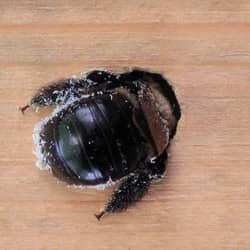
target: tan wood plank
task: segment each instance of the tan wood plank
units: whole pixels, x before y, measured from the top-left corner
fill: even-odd
[[[249,249],[250,213],[250,138],[249,134],[250,114],[250,4],[249,0],[233,1],[180,1],[149,1],[110,1],[64,0],[46,1],[0,1],[0,146],[0,249],[169,249],[226,249]],[[35,166],[35,158],[32,153],[32,134],[35,123],[50,113],[51,109],[43,110],[39,113],[29,111],[23,117],[17,108],[26,103],[38,88],[50,81],[80,73],[92,68],[99,67],[116,71],[120,71],[135,66],[142,67],[160,72],[166,75],[174,85],[182,106],[183,115],[177,134],[170,151],[170,160],[166,176],[159,182],[154,183],[144,199],[123,213],[107,216],[99,223],[92,214],[99,210],[112,192],[112,188],[102,191],[68,188],[46,172],[38,170]]]

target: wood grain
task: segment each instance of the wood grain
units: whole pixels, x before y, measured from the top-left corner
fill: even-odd
[[[165,249],[250,249],[250,138],[249,134],[250,114],[250,4],[249,0],[235,1],[180,1],[154,1],[70,0],[39,1],[21,0],[6,1],[0,0],[0,138],[1,142],[0,161],[0,249]],[[166,177],[154,184],[143,200],[123,213],[107,216],[99,223],[92,214],[99,211],[113,189],[103,191],[70,189],[59,183],[50,175],[35,168],[35,159],[32,153],[33,144],[31,135],[36,122],[50,112],[46,109],[40,113],[29,112],[23,117],[17,107],[26,103],[37,88],[53,80],[66,76],[70,76],[95,67],[102,67],[112,70],[120,71],[132,66],[138,66],[164,73],[174,85],[182,106],[183,115],[175,140],[171,147],[171,156]]]

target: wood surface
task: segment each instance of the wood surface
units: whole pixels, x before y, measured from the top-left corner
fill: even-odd
[[[184,1],[98,0],[56,0],[52,1],[10,0],[0,0],[0,139],[1,143],[0,158],[0,249],[127,249],[195,249],[199,250],[208,249],[250,249],[250,70],[250,0],[201,1],[197,0]],[[19,112],[18,107],[27,103],[36,89],[50,81],[82,72],[97,67],[103,67],[111,70],[120,71],[132,66],[137,66],[164,73],[174,85],[182,107],[182,119],[175,139],[171,147],[171,155],[166,177],[151,186],[149,193],[138,203],[125,212],[104,217],[99,223],[93,215],[102,207],[112,191],[112,187],[104,191],[71,189],[60,183],[48,173],[35,168],[35,158],[32,153],[33,144],[32,135],[34,124],[48,114],[50,110],[45,110],[39,113],[28,111],[24,116]]]

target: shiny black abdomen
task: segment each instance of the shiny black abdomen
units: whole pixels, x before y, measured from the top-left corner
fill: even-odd
[[[147,139],[143,137],[141,132],[134,120],[134,107],[130,101],[123,95],[116,93],[105,94],[77,101],[58,113],[55,117],[48,122],[41,134],[41,138],[45,141],[44,148],[45,153],[50,152],[47,156],[47,160],[54,174],[61,179],[65,180],[70,183],[92,185],[102,183],[106,183],[109,179],[116,180],[126,175],[138,166],[138,164],[144,160],[147,155],[148,147]]]

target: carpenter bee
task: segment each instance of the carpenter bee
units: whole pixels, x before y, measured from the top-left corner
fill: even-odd
[[[98,220],[106,213],[111,213],[123,210],[143,196],[149,188],[151,181],[163,177],[168,158],[168,148],[171,140],[175,135],[178,122],[181,116],[181,110],[173,88],[165,78],[160,74],[139,69],[132,70],[120,73],[114,73],[104,70],[92,70],[79,77],[68,78],[50,84],[40,89],[31,99],[29,104],[21,108],[22,113],[29,107],[38,108],[47,106],[56,105],[54,112],[48,117],[42,120],[35,128],[34,139],[36,146],[37,164],[40,168],[49,170],[58,178],[70,184],[81,186],[87,186],[104,187],[115,182],[119,182],[105,207],[95,216]]]

